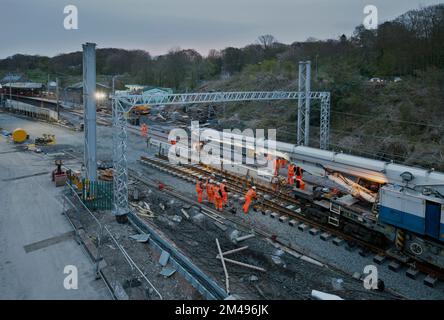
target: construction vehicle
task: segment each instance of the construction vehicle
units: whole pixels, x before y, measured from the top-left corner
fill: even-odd
[[[37,137],[35,140],[35,145],[52,145],[56,144],[56,140],[55,135],[51,134],[43,134],[42,137]]]
[[[150,115],[150,110],[151,110],[150,106],[146,105],[137,105],[131,109],[128,115],[128,120],[131,124],[135,125],[139,125],[140,123],[140,119],[141,117]]]
[[[133,114],[138,115],[136,116],[140,116],[149,115],[150,113],[150,106],[146,105],[136,105],[132,110]]]

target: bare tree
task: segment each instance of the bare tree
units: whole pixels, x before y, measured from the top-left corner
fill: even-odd
[[[266,35],[262,35],[258,37],[258,42],[260,43],[264,50],[266,50],[272,47],[274,43],[278,42],[277,41],[275,37],[271,35],[267,34]]]

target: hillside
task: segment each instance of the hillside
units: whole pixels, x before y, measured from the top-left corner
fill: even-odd
[[[343,35],[337,39],[320,41],[315,39],[289,44],[280,43],[271,35],[260,36],[255,43],[241,48],[228,47],[220,51],[212,50],[206,58],[194,50],[177,48],[162,56],[153,57],[147,52],[139,50],[97,49],[97,69],[99,82],[110,84],[112,75],[119,74],[116,88],[122,88],[125,83],[135,83],[174,88],[175,92],[221,90],[297,90],[297,70],[298,60],[312,60],[312,90],[324,90],[332,92],[331,148],[386,160],[392,160],[444,170],[444,5],[437,5],[407,12],[394,20],[381,24],[377,31],[364,30],[363,26],[358,26],[350,39]],[[296,103],[283,102],[261,103],[228,104],[217,107],[221,127],[251,128],[278,128],[278,139],[295,142],[296,134]],[[79,81],[81,77],[82,52],[75,52],[50,58],[46,57],[17,55],[0,61],[0,76],[12,72],[23,72],[32,80],[45,82],[49,74],[60,78],[63,86]],[[318,144],[319,108],[313,104],[312,121],[312,146]],[[369,84],[369,78],[378,77],[387,81],[382,85]],[[398,77],[402,79],[398,82],[392,81]]]

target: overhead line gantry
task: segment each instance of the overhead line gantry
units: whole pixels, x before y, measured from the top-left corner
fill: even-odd
[[[114,177],[114,215],[119,216],[125,215],[129,212],[128,193],[127,144],[127,121],[125,115],[134,107],[141,104],[156,105],[176,105],[233,102],[256,101],[291,100],[295,100],[302,101],[305,108],[303,111],[305,128],[309,126],[309,105],[311,100],[316,99],[321,101],[320,147],[323,149],[328,149],[329,139],[330,105],[330,92],[284,91],[249,91],[245,92],[216,92],[175,94],[159,95],[134,95],[130,94],[113,96],[113,155]],[[302,137],[304,142],[308,143],[308,137],[303,135],[309,134],[306,128],[303,133]],[[305,144],[300,141],[298,135],[298,144]],[[301,113],[299,108],[298,113],[298,119]]]

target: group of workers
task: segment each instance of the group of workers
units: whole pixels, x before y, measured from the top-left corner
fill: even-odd
[[[290,163],[288,167],[287,174],[287,181],[288,185],[293,186],[295,181],[296,181],[296,187],[299,189],[304,190],[305,188],[305,182],[302,180],[303,170],[301,167],[296,166],[292,163]]]
[[[197,199],[199,203],[203,203],[204,191],[208,202],[214,204],[216,210],[223,211],[224,206],[228,206],[228,193],[227,182],[224,178],[221,182],[217,181],[216,177],[213,173],[211,176],[205,179],[199,178],[196,183]],[[287,185],[292,186],[296,183],[296,188],[303,190],[305,189],[305,184],[302,178],[304,170],[293,163],[289,163],[286,159],[281,158],[277,158],[273,160],[274,168],[274,177],[277,178],[279,174],[279,170],[282,168],[286,168],[288,163],[287,173]],[[256,186],[251,186],[245,195],[245,202],[243,206],[243,210],[246,215],[249,211],[250,206],[253,200],[257,199]]]
[[[207,178],[204,183],[203,179],[201,178],[197,181],[196,186],[196,190],[198,197],[198,202],[202,204],[204,191],[205,191],[206,197],[209,203],[214,203],[215,209],[219,211],[223,211],[223,207],[228,205],[228,193],[227,182],[224,178],[221,182],[216,181],[214,173],[211,178]]]
[[[293,186],[296,180],[296,187],[299,189],[304,190],[305,188],[305,183],[302,178],[303,172],[303,168],[299,167],[292,163],[288,163],[289,162],[286,159],[277,157],[279,158],[277,158],[273,160],[273,165],[274,175],[276,178],[279,174],[279,170],[282,168],[286,168],[287,167],[288,162],[287,174],[287,183],[289,186]]]
[[[224,206],[228,206],[228,193],[227,182],[225,178],[221,182],[217,182],[214,174],[210,177],[212,178],[208,178],[204,181],[201,177],[197,180],[196,185],[197,199],[199,203],[203,202],[204,195],[204,191],[208,202],[214,204],[216,210],[223,211]],[[253,199],[257,199],[256,187],[252,186],[247,192],[245,196],[245,202],[243,208],[244,213],[247,214],[250,206]]]

